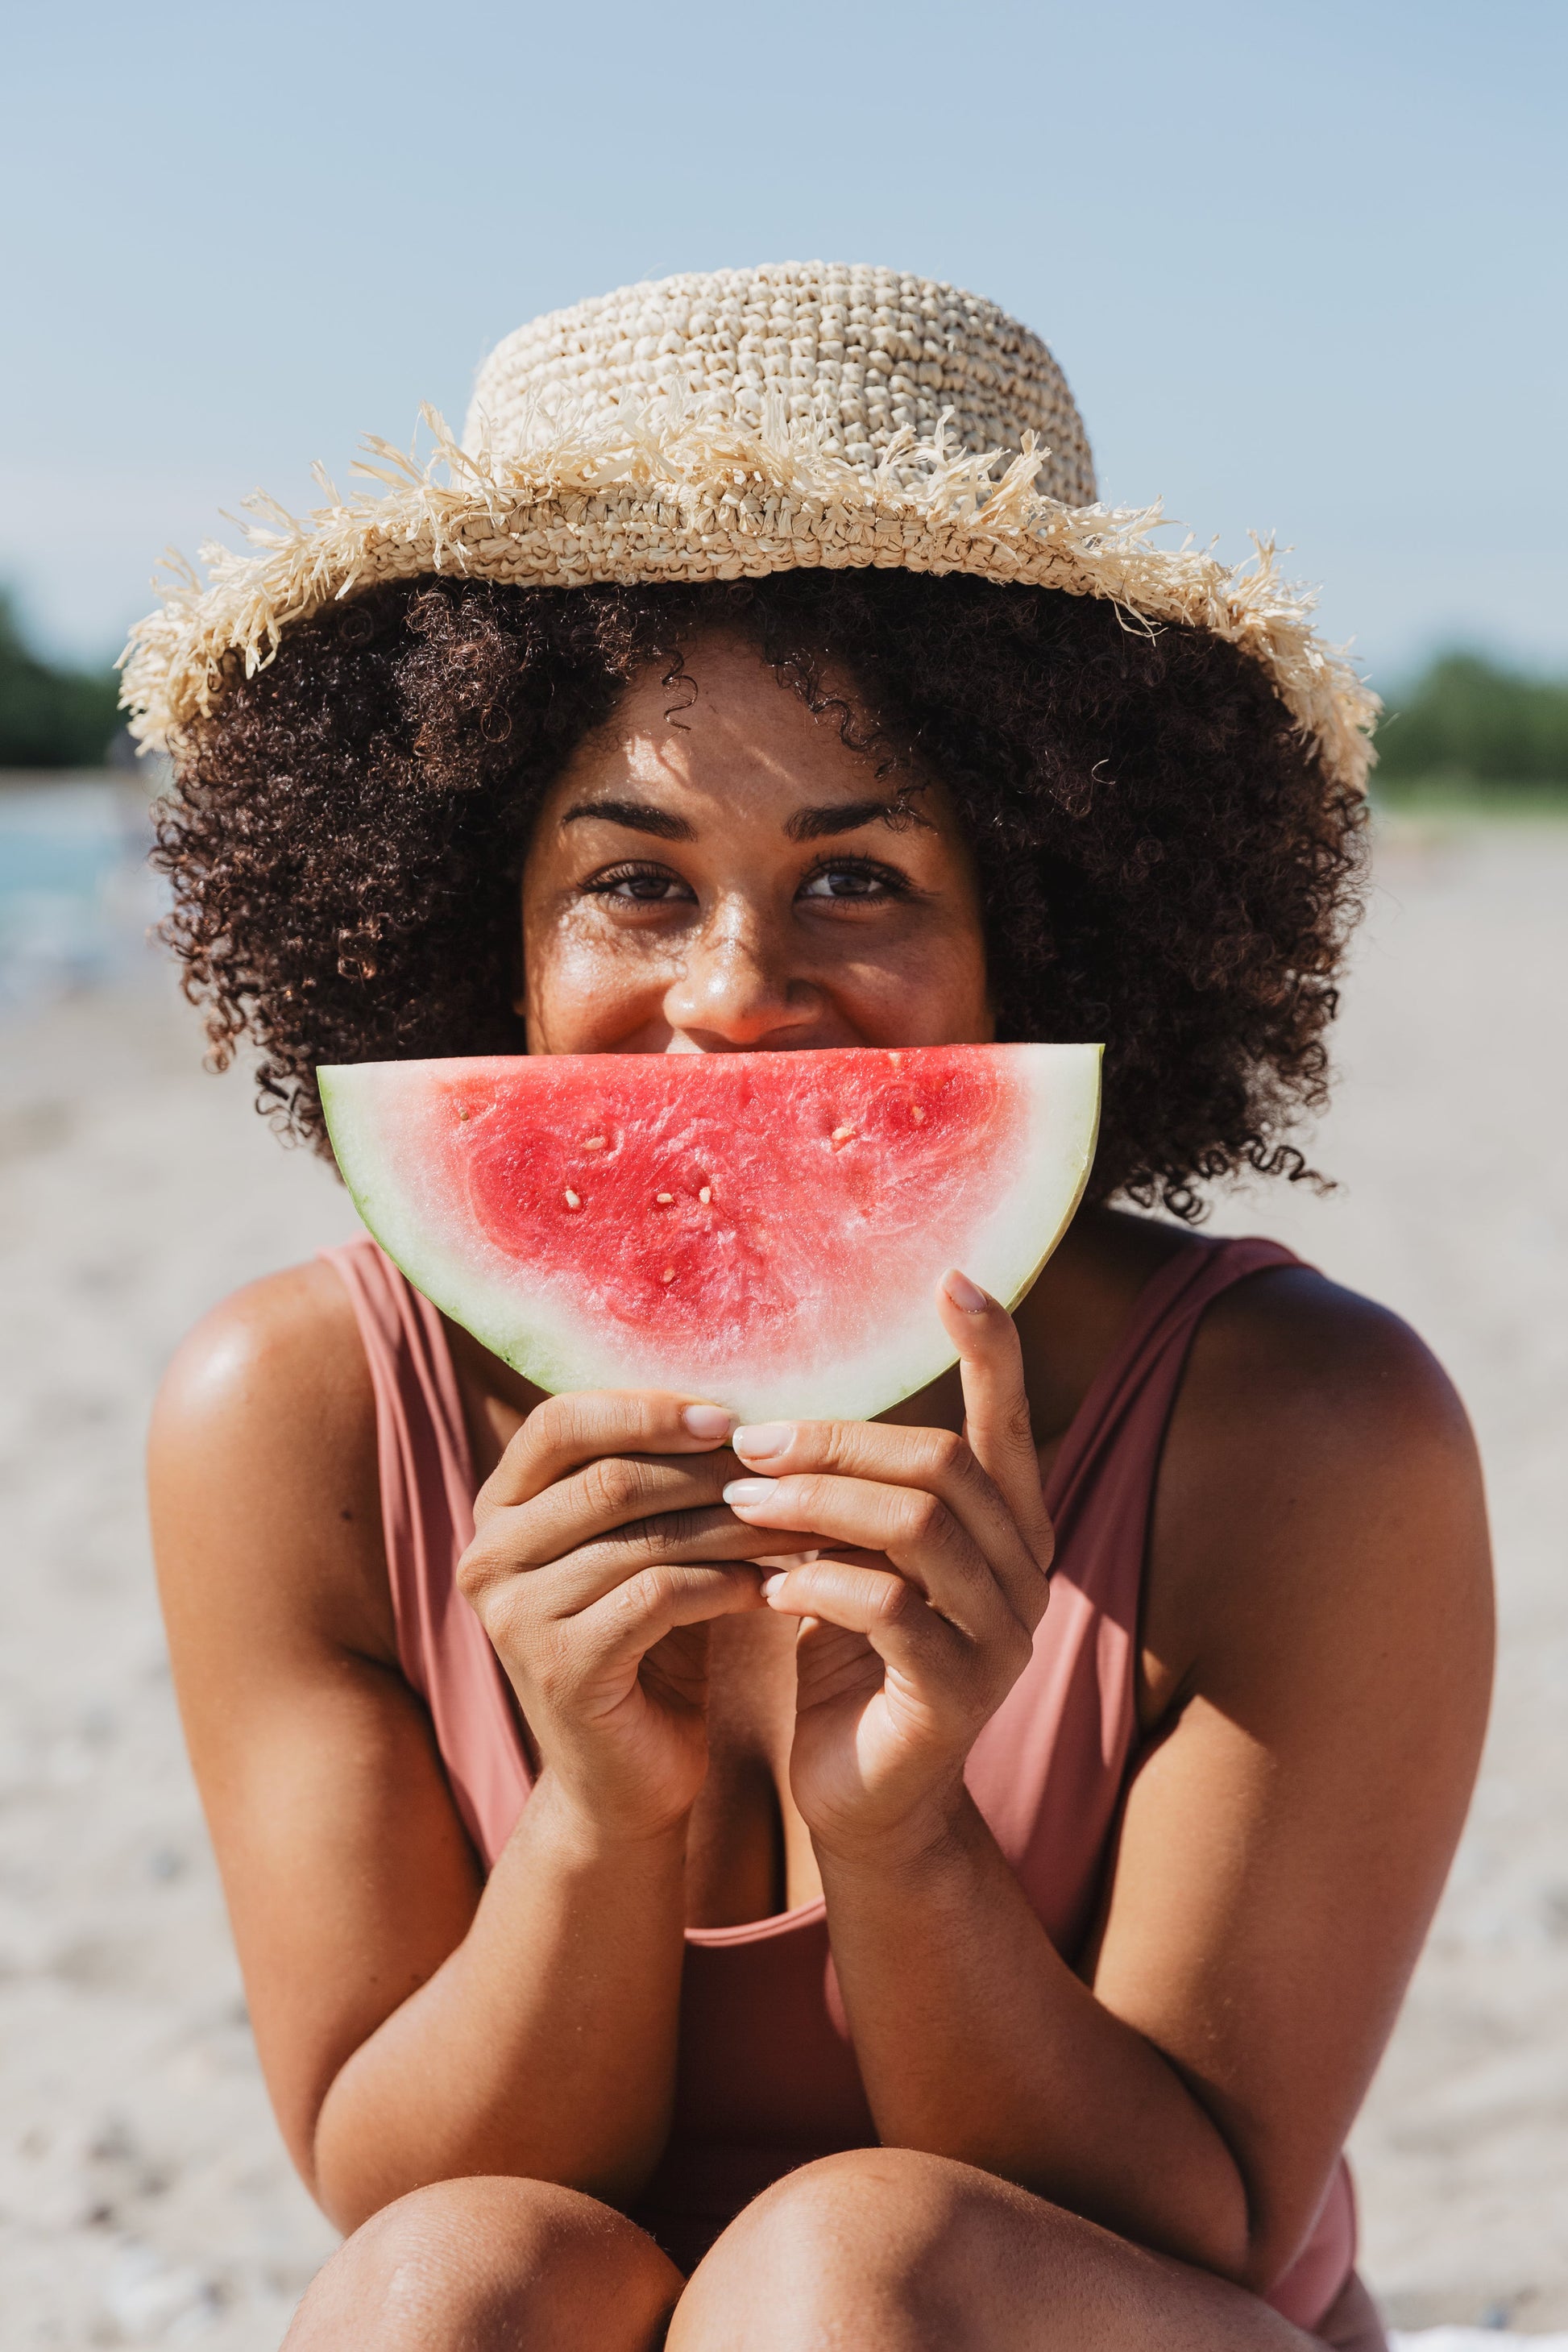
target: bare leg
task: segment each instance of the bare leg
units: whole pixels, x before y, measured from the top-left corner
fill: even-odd
[[[1321,2348],[1257,2298],[1207,2274],[1149,2252],[987,2174],[944,2159],[892,2149],[858,2151],[811,2164],[773,2185],[732,2223],[693,2274],[669,2330],[668,2352],[1306,2352]]]
[[[444,2182],[407,2195],[363,2224],[324,2267],[304,2297],[286,2338],[284,2352],[654,2352],[682,2284],[680,2274],[647,2236],[618,2212],[577,2191],[527,2180],[483,2178]]]

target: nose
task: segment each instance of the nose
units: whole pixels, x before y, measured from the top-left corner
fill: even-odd
[[[791,973],[784,942],[770,937],[768,929],[749,911],[732,907],[721,909],[689,950],[663,1000],[663,1013],[677,1039],[705,1051],[731,1051],[765,1048],[784,1042],[793,1033],[809,1030],[821,1015],[821,992],[808,979]]]

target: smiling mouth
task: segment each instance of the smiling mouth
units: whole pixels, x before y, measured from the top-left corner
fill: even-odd
[[[705,1047],[696,1043],[684,1032],[675,1031],[662,1051],[664,1055],[687,1054],[722,1054],[727,1055],[784,1053],[797,1051],[824,1050],[808,1040],[792,1041],[780,1044],[731,1044],[719,1047]]]

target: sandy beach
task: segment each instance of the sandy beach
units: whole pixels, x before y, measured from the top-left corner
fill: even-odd
[[[353,1213],[324,1168],[279,1146],[252,1112],[244,1077],[204,1076],[195,1021],[150,958],[76,993],[5,1014],[0,1034],[0,2338],[10,2351],[136,2344],[269,2352],[332,2235],[289,2170],[262,2094],[212,1864],[181,1745],[148,1567],[139,1460],[150,1394],[181,1331],[226,1290],[353,1230]],[[1269,1231],[1412,1319],[1452,1370],[1477,1423],[1486,1458],[1499,1554],[1503,1633],[1497,1703],[1484,1774],[1458,1862],[1398,2032],[1355,2136],[1366,2275],[1394,2324],[1568,2327],[1568,1126],[1560,1026],[1568,999],[1568,824],[1426,831],[1407,823],[1384,838],[1338,1047],[1342,1091],[1314,1148],[1342,1187],[1327,1199],[1278,1186],[1224,1204],[1221,1229]]]

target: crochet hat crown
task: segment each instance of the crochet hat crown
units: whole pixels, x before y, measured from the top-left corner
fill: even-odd
[[[556,413],[643,412],[666,404],[715,412],[760,432],[770,411],[787,425],[815,427],[821,448],[869,473],[901,437],[929,446],[942,429],[958,450],[1018,457],[1031,434],[1038,445],[1037,489],[1069,507],[1089,506],[1096,497],[1092,459],[1082,422],[1061,372],[1044,341],[990,301],[950,286],[870,266],[791,264],[679,277],[620,289],[531,321],[503,340],[481,366],[463,439],[466,449],[517,457],[540,441]]]

